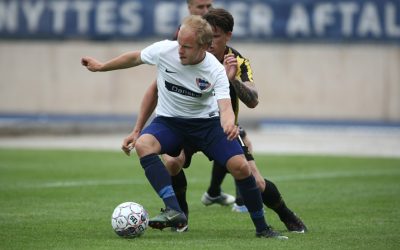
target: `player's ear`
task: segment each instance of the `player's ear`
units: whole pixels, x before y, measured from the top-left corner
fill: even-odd
[[[230,31],[229,30],[226,34],[226,42],[229,42],[232,36],[232,32]]]
[[[211,46],[212,43],[208,44],[209,43],[204,43],[206,44],[203,44],[202,48],[207,51]]]

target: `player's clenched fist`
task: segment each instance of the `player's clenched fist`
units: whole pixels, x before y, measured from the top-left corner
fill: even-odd
[[[83,57],[81,60],[81,64],[87,68],[90,71],[94,72],[101,71],[103,64],[95,59],[90,57]]]
[[[123,140],[123,142],[121,148],[125,153],[125,154],[129,156],[131,151],[134,149],[136,142],[140,134],[140,131],[134,130]]]

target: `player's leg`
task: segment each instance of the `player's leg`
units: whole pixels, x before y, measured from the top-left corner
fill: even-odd
[[[305,233],[308,230],[306,226],[303,222],[292,210],[288,208],[279,191],[276,185],[270,180],[264,179],[265,184],[266,184],[264,189],[262,192],[262,196],[264,204],[278,214],[279,218],[285,225],[289,232]]]
[[[163,155],[163,159],[166,167],[168,171],[171,176],[172,181],[172,185],[181,208],[185,213],[188,217],[189,210],[188,209],[188,205],[186,199],[187,182],[185,174],[182,168],[189,168],[193,154],[198,151],[186,145],[184,146],[179,155],[179,156],[175,157],[165,154]]]
[[[180,207],[185,214],[187,219],[188,219],[189,212],[187,200],[186,201],[187,182],[185,174],[182,168],[185,164],[185,156],[183,149],[178,157],[172,157],[166,154],[163,154],[162,157],[165,165],[171,177],[172,185],[174,191],[178,202]],[[188,227],[187,226],[183,228],[178,228],[172,227],[171,230],[179,232],[187,231]]]
[[[237,140],[229,141],[225,137],[206,148],[203,151],[208,157],[213,159],[221,164],[226,166],[234,178],[240,192],[243,198],[244,203],[248,209],[252,220],[256,228],[256,237],[268,237],[286,239],[288,238],[283,236],[275,232],[267,225],[264,215],[262,199],[260,191],[257,186],[255,179],[251,172],[250,168],[240,145]]]
[[[261,191],[263,203],[277,214],[282,222],[284,223],[289,232],[294,232],[303,233],[307,231],[307,228],[300,218],[291,210],[287,206],[279,191],[277,186],[271,181],[263,177],[260,173],[256,165],[254,160],[249,161],[250,168],[256,180],[257,185]]]
[[[287,236],[282,236],[278,233],[272,230],[270,226],[266,222],[264,215],[262,200],[261,194],[259,188],[257,187],[255,179],[251,172],[250,168],[247,161],[243,155],[237,155],[232,157],[227,161],[226,165],[228,169],[235,178],[235,182],[243,199],[243,201],[249,212],[251,218],[256,228],[256,236],[259,237],[275,238],[282,239],[287,239]]]
[[[212,171],[210,185],[207,190],[202,196],[201,201],[206,206],[214,204],[226,205],[230,205],[236,202],[241,202],[244,208],[245,208],[240,195],[236,187],[236,198],[229,194],[222,192],[221,187],[223,181],[225,177],[228,172],[225,166],[222,166],[215,161],[213,161]],[[243,132],[240,126],[240,134]]]
[[[242,142],[245,147],[242,147],[245,153],[246,159],[248,160],[251,171],[254,176],[256,180],[257,185],[262,193],[263,202],[267,207],[271,209],[278,214],[279,218],[285,225],[289,231],[303,233],[307,231],[307,228],[300,218],[293,212],[287,207],[279,191],[277,186],[271,181],[264,178],[261,174],[257,166],[252,153],[252,144],[249,138],[243,129],[243,133],[241,133]],[[234,207],[235,211],[241,212],[244,211]]]
[[[179,151],[179,147],[181,143],[180,139],[166,126],[157,117],[149,126],[144,129],[141,135],[138,139],[135,146],[137,154],[140,159],[140,162],[145,172],[146,177],[156,192],[163,200],[166,208],[162,212],[160,215],[154,218],[149,221],[149,226],[162,229],[162,228],[171,226],[182,227],[186,225],[187,220],[179,205],[173,190],[170,176],[164,165],[158,155],[166,149]]]
[[[253,157],[248,151],[246,146],[242,147],[245,153],[246,160],[248,160],[248,163],[252,173],[256,181],[257,186],[260,190],[262,192],[265,188],[265,183],[264,179],[259,172],[255,164]],[[236,188],[236,199],[234,204],[232,208],[232,211],[239,212],[249,212],[244,204],[242,197],[237,187]]]
[[[210,185],[207,191],[203,195],[201,199],[201,201],[204,205],[209,206],[207,205],[218,204],[223,205],[225,206],[233,204],[235,201],[235,197],[229,194],[222,192],[221,187],[223,181],[225,177],[228,172],[225,167],[218,164],[217,162],[213,161],[212,171]]]
[[[169,173],[171,175],[172,185],[177,198],[179,204],[182,210],[185,214],[188,220],[189,211],[188,204],[186,199],[187,183],[186,177],[183,168],[189,168],[193,154],[198,150],[193,149],[193,148],[186,145],[183,149],[178,157],[172,157],[166,154],[163,155],[163,159]],[[187,224],[186,227],[180,228],[171,227],[171,231],[181,232],[185,232],[189,229]]]
[[[166,154],[162,155],[163,160],[166,167],[171,177],[172,185],[180,207],[187,217],[188,219],[188,207],[186,199],[187,182],[185,174],[182,168],[184,161],[184,154],[182,149],[180,156],[176,157],[172,157]]]
[[[238,138],[237,139],[243,150],[245,157],[248,162],[253,175],[256,179],[257,186],[262,190],[264,190],[259,187],[265,186],[264,180],[263,179],[259,173],[257,168],[255,167],[255,163],[254,158],[250,150],[252,147],[251,142],[248,142],[249,146],[245,143],[245,138],[247,138],[246,132],[240,125],[239,130],[240,128],[240,133]],[[232,208],[232,211],[239,212],[248,212],[238,188],[236,187],[236,199],[234,204]]]

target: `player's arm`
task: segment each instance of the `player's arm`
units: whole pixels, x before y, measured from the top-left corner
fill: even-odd
[[[235,78],[237,79],[232,80],[231,83],[235,90],[239,99],[248,107],[251,108],[255,108],[258,104],[258,92],[255,87],[254,83],[252,82],[247,81],[243,82],[239,79]]]
[[[232,107],[231,101],[228,97],[224,99],[219,99],[217,100],[219,108],[220,114],[221,125],[223,129],[225,134],[228,136],[228,140],[232,140],[236,138],[239,134],[239,130],[237,126],[235,124],[235,116]]]
[[[237,76],[238,68],[238,64],[237,60],[233,54],[229,54],[224,56],[224,64],[230,84],[233,86],[238,97],[247,107],[251,108],[255,108],[258,104],[258,92],[255,86],[254,82],[248,81],[243,81]]]
[[[124,139],[121,149],[129,156],[131,151],[135,146],[136,141],[145,125],[148,120],[155,109],[157,105],[158,96],[157,85],[156,81],[154,81],[147,90],[142,100],[137,120],[134,128],[130,134]]]
[[[81,60],[81,64],[86,67],[89,71],[95,72],[104,71],[108,71],[128,68],[137,66],[143,64],[142,60],[141,59],[141,52],[139,51],[135,51],[131,52],[128,52],[123,54],[104,63],[101,62],[94,58],[90,57],[83,57]]]

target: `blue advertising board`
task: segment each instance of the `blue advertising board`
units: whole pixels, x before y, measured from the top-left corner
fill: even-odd
[[[188,14],[185,0],[82,0],[0,0],[0,39],[47,39],[134,40],[154,38],[170,38],[178,26],[184,16]],[[367,42],[400,43],[400,0],[246,0],[233,0],[231,1],[214,1],[214,7],[222,7],[231,12],[235,19],[234,36],[236,40],[268,41]]]

